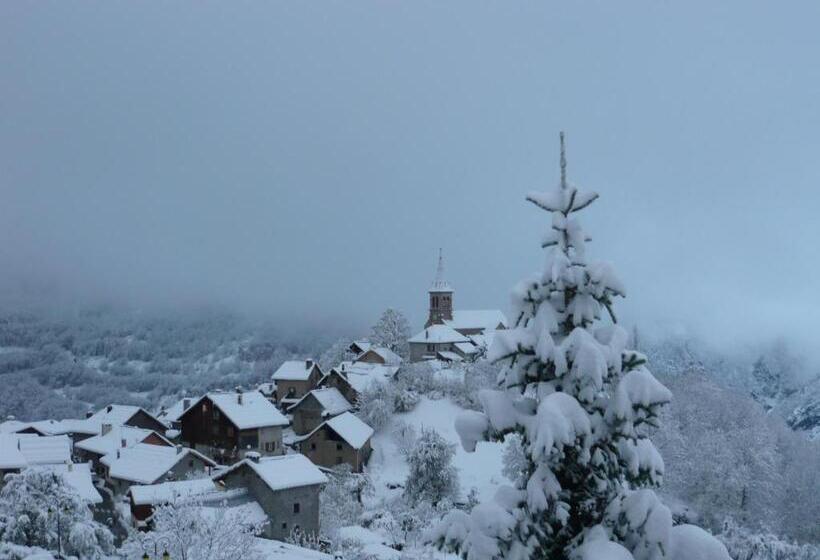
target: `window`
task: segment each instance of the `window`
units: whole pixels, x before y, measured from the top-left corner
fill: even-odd
[[[289,398],[290,398],[294,397],[296,392],[295,387],[290,387],[288,390],[287,394]]]
[[[311,443],[310,445],[310,449],[311,451],[315,451],[317,446],[316,445],[315,443]]]
[[[233,437],[234,435],[234,429],[232,426],[228,426],[226,430],[227,430],[227,434],[229,437]]]
[[[427,344],[427,351],[430,352],[434,352],[435,350],[435,345],[433,344]]]
[[[341,443],[337,443],[336,445],[336,449],[337,451],[341,451],[342,449],[342,445]]]
[[[188,464],[189,464],[189,467],[192,468],[194,467],[194,461],[195,460],[191,459]]]
[[[214,408],[212,412],[213,412],[213,419],[215,420],[219,420],[220,415],[218,409]]]
[[[212,429],[212,433],[213,435],[217,435],[219,430],[219,425],[217,424],[212,424],[211,429]]]
[[[300,513],[300,504],[298,503],[294,503],[293,506],[293,513],[296,514]]]
[[[288,523],[284,522],[282,524],[282,530],[287,530],[287,524]]]

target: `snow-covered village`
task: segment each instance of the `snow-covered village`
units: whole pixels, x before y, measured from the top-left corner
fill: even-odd
[[[671,4],[428,2],[263,3],[11,2],[0,4],[0,560],[820,560],[820,300],[816,295],[820,126],[818,6],[810,1],[781,6],[742,2]]]

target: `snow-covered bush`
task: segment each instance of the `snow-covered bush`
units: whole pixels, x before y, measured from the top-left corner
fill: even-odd
[[[388,348],[403,358],[407,358],[409,354],[409,347],[408,340],[411,335],[409,323],[404,315],[399,311],[392,308],[388,308],[383,313],[377,322],[372,328],[370,340],[374,345]]]
[[[241,509],[224,507],[205,507],[195,500],[185,499],[155,508],[152,519],[154,530],[149,533],[133,532],[120,549],[120,555],[126,558],[141,558],[144,552],[153,551],[154,545],[159,542],[166,548],[172,558],[184,560],[236,560],[240,558],[252,560],[259,558],[256,548],[255,536],[262,532],[263,524],[250,518]]]
[[[91,512],[86,504],[60,474],[34,469],[26,469],[18,474],[7,474],[0,495],[0,541],[28,547],[39,547],[56,552],[60,546],[65,553],[86,558],[98,558],[113,551],[113,537],[108,528],[94,521]]]
[[[363,421],[375,430],[383,428],[389,421],[393,413],[394,399],[396,389],[392,384],[384,383],[373,383],[366,389],[360,393],[356,403],[358,408],[356,415]]]
[[[562,153],[562,181],[556,189],[546,193],[531,193],[526,199],[551,214],[551,224],[540,244],[548,250],[544,271],[514,288],[515,319],[513,329],[497,332],[487,357],[503,365],[499,391],[484,390],[480,394],[483,412],[466,411],[455,420],[464,450],[474,451],[478,440],[500,441],[513,432],[520,434],[527,464],[526,474],[516,487],[501,487],[492,502],[479,504],[470,513],[452,511],[429,537],[437,546],[471,560],[565,558],[636,560],[661,560],[672,547],[682,551],[690,544],[703,552],[720,553],[721,544],[714,538],[673,530],[671,514],[651,488],[660,484],[665,464],[648,435],[658,425],[660,409],[671,400],[671,394],[647,369],[645,356],[627,348],[629,334],[614,322],[613,299],[626,292],[609,264],[587,262],[585,251],[586,236],[574,214],[595,202],[596,194],[583,192],[566,183]],[[601,325],[603,314],[610,315],[613,324]]]
[[[455,500],[458,496],[459,488],[457,472],[452,462],[455,453],[454,446],[445,440],[439,433],[432,429],[423,429],[407,459],[410,469],[404,491],[405,498],[413,505],[417,504],[422,500],[434,505],[445,499]]]
[[[726,522],[722,532],[717,535],[726,546],[732,558],[736,560],[815,560],[820,558],[820,548],[815,544],[809,544],[799,545],[785,541],[771,534],[755,533],[742,528],[731,522]]]
[[[418,439],[418,433],[412,425],[399,420],[393,426],[392,433],[393,441],[395,442],[397,450],[405,457],[409,456],[413,449]]]
[[[505,439],[502,457],[503,465],[502,474],[516,486],[523,485],[526,481],[527,472],[529,467],[527,457],[522,445],[522,440],[520,435],[516,433],[510,433]]]
[[[363,511],[363,497],[372,493],[372,483],[366,474],[353,473],[349,465],[340,465],[332,470],[329,474],[327,483],[322,490],[320,498],[320,524],[324,535],[332,541],[336,541],[338,528],[358,524]]]
[[[402,389],[397,391],[393,400],[393,408],[394,412],[399,413],[410,412],[417,406],[420,400],[420,395],[411,389]]]

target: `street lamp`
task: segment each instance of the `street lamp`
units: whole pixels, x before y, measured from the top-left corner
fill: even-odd
[[[158,536],[149,533],[143,537],[144,543],[150,546],[152,545],[154,549],[154,554],[153,558],[156,560],[160,560],[159,550],[163,550],[161,558],[163,560],[170,560],[171,556],[168,550],[170,548],[171,540],[169,536]],[[151,558],[146,550],[142,556],[142,560],[151,560]]]

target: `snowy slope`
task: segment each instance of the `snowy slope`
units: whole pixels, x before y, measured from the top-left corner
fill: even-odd
[[[474,453],[467,453],[462,448],[454,427],[454,419],[463,409],[453,403],[448,399],[434,400],[424,397],[413,411],[407,413],[395,414],[388,425],[374,435],[372,442],[374,450],[368,467],[378,493],[389,492],[388,486],[403,485],[408,474],[408,466],[403,455],[399,452],[392,436],[393,430],[399,422],[403,422],[420,432],[422,427],[435,429],[445,439],[456,445],[453,464],[458,469],[462,499],[474,487],[478,489],[479,497],[483,500],[490,499],[499,485],[511,483],[502,475],[502,444],[480,442]]]

